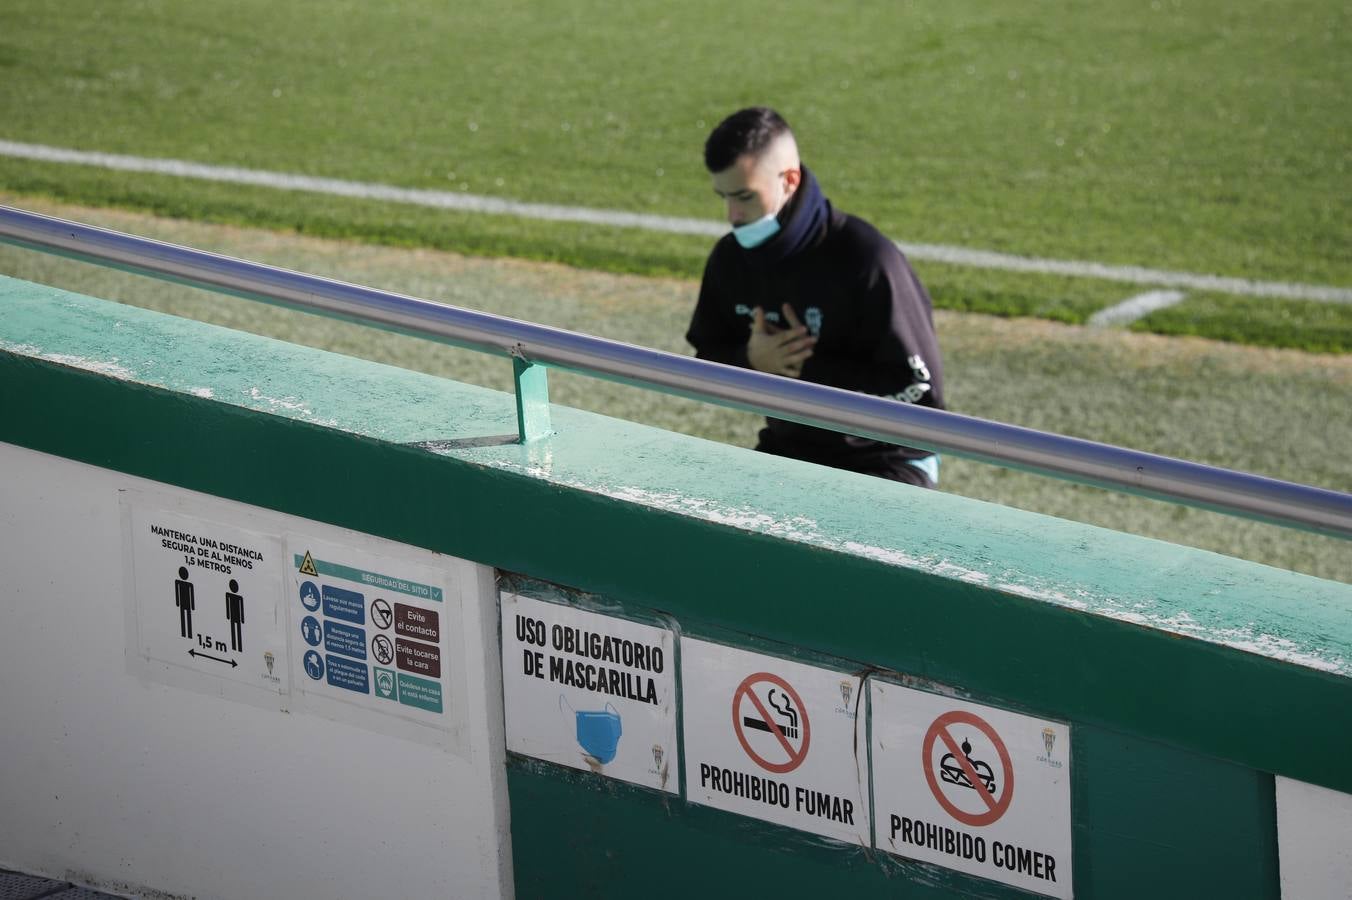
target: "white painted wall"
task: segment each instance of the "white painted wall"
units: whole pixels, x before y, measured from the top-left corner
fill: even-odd
[[[512,892],[495,592],[490,569],[333,527],[211,498],[0,443],[0,865],[132,893],[209,898],[509,897]],[[448,701],[444,740],[427,740],[413,727],[382,729],[379,715],[341,703],[303,702],[294,683],[282,693],[251,690],[139,657],[135,615],[129,613],[125,497],[159,496],[201,517],[281,536],[301,534],[361,553],[437,568],[459,605],[462,632],[446,651],[465,688]]]
[[[1352,896],[1352,795],[1278,776],[1276,788],[1281,895],[1284,900],[1349,900]]]

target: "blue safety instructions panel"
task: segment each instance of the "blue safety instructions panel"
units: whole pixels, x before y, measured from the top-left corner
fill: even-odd
[[[447,712],[446,663],[449,629],[443,573],[431,567],[316,540],[291,538],[287,558],[291,570],[293,643],[304,650],[297,659],[297,685],[305,696],[323,697],[422,723],[440,725]]]

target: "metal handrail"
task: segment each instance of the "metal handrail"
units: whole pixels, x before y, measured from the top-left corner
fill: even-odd
[[[528,362],[577,372],[872,439],[918,447],[1105,488],[1156,498],[1352,540],[1352,495],[909,404],[632,345],[269,266],[0,206],[0,241],[298,309],[328,315]]]

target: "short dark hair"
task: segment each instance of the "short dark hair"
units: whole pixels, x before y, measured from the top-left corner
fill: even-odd
[[[731,166],[740,156],[748,154],[756,156],[765,150],[774,140],[791,131],[787,122],[773,109],[766,107],[751,107],[737,111],[726,118],[713,129],[705,143],[704,156],[706,168],[712,173],[720,172]]]

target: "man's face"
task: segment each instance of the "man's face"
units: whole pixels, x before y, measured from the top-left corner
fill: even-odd
[[[796,188],[799,180],[798,170],[777,171],[772,155],[763,156],[759,159],[743,154],[728,168],[712,175],[713,191],[725,201],[727,220],[735,228],[758,220],[769,214],[777,214],[784,206]]]

